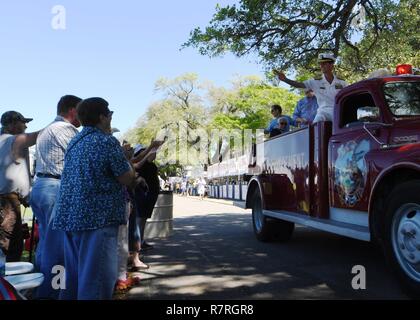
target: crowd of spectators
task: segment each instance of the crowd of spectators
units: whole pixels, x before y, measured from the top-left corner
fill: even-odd
[[[1,118],[0,153],[0,248],[5,254],[8,262],[20,261],[23,249],[23,236],[21,206],[31,206],[36,219],[39,236],[35,258],[36,270],[44,274],[45,280],[37,290],[36,297],[44,299],[111,299],[115,291],[125,290],[140,283],[139,277],[129,276],[128,271],[138,272],[150,267],[140,259],[140,254],[154,247],[145,240],[145,226],[152,213],[160,191],[164,187],[184,196],[199,196],[202,200],[207,192],[207,183],[203,177],[192,180],[184,178],[168,186],[158,175],[158,168],[154,163],[157,151],[164,141],[152,141],[149,146],[138,145],[134,148],[126,142],[120,143],[112,134],[117,131],[111,127],[113,113],[108,106],[108,102],[101,98],[82,99],[72,95],[66,95],[59,100],[55,119],[44,130],[26,134],[26,124],[32,120],[15,111],[5,112]],[[288,132],[292,126],[299,127],[312,123],[317,112],[317,102],[312,90],[307,88],[304,98],[299,101],[292,117],[282,114],[281,105],[271,105],[273,119],[264,132],[271,137]],[[52,271],[55,266],[64,266],[66,274],[64,289],[58,290],[52,287]],[[30,146],[35,146],[36,167],[33,186],[29,168],[29,150]]]
[[[127,143],[121,144],[113,135],[111,124],[113,113],[108,107],[108,102],[101,98],[82,99],[68,94],[59,100],[55,120],[41,131],[25,133],[27,123],[33,120],[15,111],[7,111],[1,116],[0,155],[2,159],[0,166],[0,249],[5,253],[7,262],[17,262],[21,260],[23,248],[23,234],[20,208],[31,206],[36,219],[39,236],[35,257],[35,269],[44,274],[44,282],[37,290],[35,297],[40,299],[87,300],[111,299],[116,291],[125,290],[139,283],[139,276],[129,276],[128,271],[137,271],[149,268],[140,258],[140,253],[153,248],[144,239],[145,222],[150,216],[159,193],[159,181],[156,167],[153,162],[163,141],[152,141],[149,147],[140,146],[135,149]],[[65,271],[65,284],[58,289],[53,284],[52,278],[54,266],[63,266]],[[36,147],[35,157],[36,161],[34,183],[31,190],[28,149],[31,145]]]

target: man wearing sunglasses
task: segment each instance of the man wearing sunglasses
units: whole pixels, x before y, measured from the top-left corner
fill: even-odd
[[[287,122],[287,124],[285,130],[288,131],[290,130],[290,124],[294,122],[293,121],[290,117],[283,115],[282,114],[282,107],[279,105],[275,104],[271,106],[271,113],[273,117],[268,126],[264,131],[265,134],[269,134],[271,137],[271,132],[276,128],[278,128],[279,122],[280,117],[284,118]]]
[[[108,102],[101,98],[88,98],[78,104],[77,113],[83,129],[70,143],[67,150],[59,194],[56,207],[56,214],[52,228],[64,231],[64,250],[66,277],[66,288],[60,291],[60,299],[69,300],[96,300],[111,299],[118,276],[118,258],[117,251],[119,226],[127,223],[127,212],[125,187],[133,188],[135,184],[135,173],[129,161],[132,155],[132,149],[122,149],[117,139],[112,136],[111,122],[113,112],[108,109]]]
[[[271,138],[284,133],[288,132],[290,127],[288,118],[285,116],[283,116],[278,119],[278,123],[276,127],[271,130],[269,137]]]

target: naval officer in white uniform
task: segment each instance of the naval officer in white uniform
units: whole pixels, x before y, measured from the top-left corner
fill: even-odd
[[[317,99],[319,107],[313,123],[324,121],[333,121],[333,112],[336,94],[348,84],[345,81],[337,77],[334,73],[334,64],[336,59],[333,54],[325,53],[319,54],[318,61],[322,72],[322,76],[302,82],[298,82],[288,79],[281,71],[273,70],[280,80],[296,88],[305,88],[313,90]]]

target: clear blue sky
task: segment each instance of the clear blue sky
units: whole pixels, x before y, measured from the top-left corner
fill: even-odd
[[[197,72],[202,79],[212,80],[216,85],[227,86],[235,74],[248,75],[253,74],[262,75],[262,70],[253,57],[238,59],[230,55],[213,59],[199,55],[195,49],[178,50],[188,38],[189,32],[196,26],[206,26],[213,15],[217,3],[223,5],[235,3],[235,0],[179,0],[173,1],[117,0],[2,0],[0,6],[0,113],[14,109],[35,120],[29,124],[28,132],[42,128],[53,120],[58,99],[65,94],[74,94],[84,98],[100,95],[109,101],[114,113],[113,125],[123,131],[133,127],[150,103],[159,98],[153,91],[155,81],[161,76],[174,77],[186,72]],[[50,12],[55,5],[63,5],[66,10],[66,30],[55,30],[50,26],[54,15]]]

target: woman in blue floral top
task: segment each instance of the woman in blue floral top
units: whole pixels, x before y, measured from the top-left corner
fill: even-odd
[[[53,224],[55,229],[65,230],[64,248],[65,254],[66,288],[60,292],[60,299],[72,300],[77,299],[85,300],[90,299],[100,300],[105,299],[111,299],[117,278],[117,238],[119,225],[126,223],[125,208],[126,208],[124,186],[134,187],[135,179],[135,174],[127,159],[130,155],[124,153],[117,139],[111,135],[111,126],[112,112],[108,108],[108,103],[102,98],[89,98],[81,102],[77,109],[79,119],[84,128],[70,143],[65,158],[65,163],[58,200],[56,207],[57,212]]]

